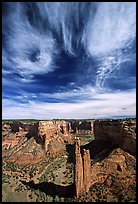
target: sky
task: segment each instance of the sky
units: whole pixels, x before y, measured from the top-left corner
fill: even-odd
[[[2,119],[36,119],[45,120],[54,119],[96,119],[103,118],[136,117],[136,2],[4,2],[2,4]]]

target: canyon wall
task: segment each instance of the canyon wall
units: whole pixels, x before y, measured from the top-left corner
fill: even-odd
[[[93,134],[93,121],[71,121],[70,124],[71,122],[71,127],[72,131],[78,134],[81,133],[89,134]]]
[[[59,151],[63,148],[63,144],[64,142],[68,142],[69,139],[70,141],[71,136],[69,133],[69,123],[65,121],[61,120],[62,121],[56,121],[52,120],[54,121],[48,121],[32,122],[28,123],[24,122],[16,121],[3,122],[2,124],[3,142],[3,147],[4,145],[6,149],[12,148],[16,145],[17,145],[20,139],[20,138],[25,137],[29,139],[33,136],[36,141],[36,142],[42,145],[46,152],[47,152],[48,148],[52,150],[48,153],[51,154],[53,149],[54,149],[53,154],[55,153],[56,155],[56,150]]]
[[[114,143],[114,144],[131,154],[134,155],[136,154],[136,123],[135,121],[119,120],[96,120],[94,123],[94,135],[96,140],[98,140],[111,139]]]

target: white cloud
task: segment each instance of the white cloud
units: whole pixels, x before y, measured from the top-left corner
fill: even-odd
[[[88,3],[78,2],[37,2],[33,4],[38,9],[34,10],[32,9],[33,14],[30,18],[35,21],[34,26],[30,23],[26,14],[26,10],[28,6],[18,2],[11,10],[6,18],[4,16],[3,22],[8,23],[10,30],[7,40],[8,48],[12,54],[3,53],[3,62],[13,70],[20,73],[25,79],[30,79],[33,74],[44,74],[53,71],[57,68],[54,62],[55,57],[59,54],[62,49],[66,51],[70,55],[78,55],[80,43],[82,43],[89,57],[99,57],[102,62],[99,67],[96,82],[97,86],[102,86],[105,79],[116,66],[112,66],[117,60],[118,65],[124,60],[119,50],[124,46],[128,47],[135,37],[136,17],[136,9],[135,2],[102,2],[87,4]],[[31,61],[31,53],[35,55],[36,61]],[[57,41],[60,41],[60,47],[57,42]],[[96,10],[95,12],[94,6],[96,4]],[[76,29],[80,29],[79,33]],[[80,28],[83,24],[83,29]],[[2,73],[7,73],[7,70]],[[119,62],[120,58],[121,62]]]
[[[82,87],[77,87],[70,91],[59,92],[51,93],[53,94],[49,93],[40,93],[40,97],[47,97],[55,99],[67,100],[71,101],[69,100],[80,101],[86,99],[90,99],[97,96],[97,93],[95,93],[99,90],[98,89],[90,87],[91,86],[86,86]],[[82,97],[83,95],[83,99]]]
[[[76,103],[63,103],[65,102],[59,103],[47,103],[43,102],[31,101],[30,100],[28,104],[20,104],[13,100],[7,99],[3,99],[2,106],[2,118],[4,119],[13,118],[11,119],[24,118],[44,119],[61,118],[97,118],[115,116],[120,116],[125,115],[123,116],[135,115],[136,113],[136,91],[134,90],[130,90],[132,91],[126,92],[102,93],[96,94],[98,98],[94,100],[83,100]],[[64,97],[66,97],[65,94]]]
[[[135,36],[136,32],[136,3],[134,2],[99,2],[98,5],[96,13],[94,17],[95,18],[90,17],[88,22],[87,26],[86,26],[83,38],[84,42],[84,46],[88,49],[89,53],[93,56],[99,56],[108,54],[113,51],[117,49],[119,49],[125,46],[133,40]]]
[[[14,6],[14,12],[10,12],[8,17],[7,15],[5,19],[8,19],[8,25],[10,28],[10,32],[8,36],[8,49],[11,53],[7,53],[3,50],[4,59],[3,63],[7,62],[6,63],[6,65],[10,65],[11,71],[13,70],[12,69],[21,74],[26,76],[32,74],[47,73],[51,71],[55,68],[52,61],[56,52],[57,52],[55,45],[54,39],[49,35],[45,34],[42,32],[38,31],[33,27],[30,25],[28,19],[22,6],[22,4],[19,4]],[[9,60],[12,60],[13,65],[9,63]],[[34,61],[30,59],[34,57]],[[33,55],[35,56],[30,56]]]
[[[136,35],[136,2],[101,2],[97,4],[97,10],[94,17],[92,11],[91,12],[88,22],[86,26],[82,37],[82,41],[87,52],[91,56],[96,57],[99,62],[96,78],[96,86],[99,88],[104,86],[105,80],[111,76],[111,73],[117,69],[120,69],[120,65],[126,61],[130,61],[132,56],[129,52],[127,55],[122,52],[122,48],[129,49]]]

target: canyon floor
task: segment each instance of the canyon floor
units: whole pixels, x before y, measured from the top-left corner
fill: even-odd
[[[26,137],[27,133],[23,132],[19,137],[15,137],[16,132],[12,132],[7,123],[2,132],[3,139],[2,158],[2,202],[136,202],[136,160],[135,156],[121,149],[120,147],[112,145],[110,142],[104,141],[95,142],[94,134],[80,133],[71,133],[69,141],[62,132],[53,135],[49,147],[49,149],[52,144],[55,148],[50,150],[53,151],[57,148],[55,144],[61,145],[60,150],[53,155],[51,154],[47,154],[42,145],[36,141],[35,137]],[[74,194],[74,139],[76,136],[80,138],[81,144],[81,148],[91,148],[91,176],[92,184],[88,193],[86,193],[78,198]],[[7,147],[7,141],[11,144]],[[57,140],[60,138],[61,143]],[[11,141],[15,143],[10,143]]]

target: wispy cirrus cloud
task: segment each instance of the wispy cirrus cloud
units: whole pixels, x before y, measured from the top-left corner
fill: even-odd
[[[105,81],[115,69],[120,69],[120,65],[126,61],[131,59],[131,53],[126,52],[129,50],[135,38],[136,34],[136,6],[135,2],[131,3],[127,2],[103,2],[101,3],[97,3],[97,8],[94,18],[91,11],[91,17],[88,22],[84,30],[84,33],[82,38],[84,46],[87,51],[91,56],[95,56],[99,62],[97,73],[96,82],[97,87],[103,87]]]
[[[7,38],[8,39],[6,48],[8,52],[3,48],[3,52],[4,60],[3,62],[5,66],[9,67],[10,66],[11,71],[13,70],[22,75],[25,77],[29,77],[30,75],[42,73],[46,73],[50,71],[52,71],[53,67],[52,66],[53,62],[52,61],[54,57],[55,51],[56,53],[56,48],[54,44],[54,40],[51,36],[40,32],[32,27],[29,22],[26,14],[25,7],[23,7],[23,4],[17,3],[15,3],[15,7],[12,7],[12,5],[10,5],[11,9],[8,16],[4,16],[3,21],[8,21],[8,26],[10,30],[10,33],[8,33]],[[3,29],[3,32],[6,36],[6,29],[7,28]]]
[[[10,114],[10,104],[17,106],[19,111],[23,109],[26,117],[38,115],[37,111],[33,109],[35,104],[40,110],[42,116],[44,117],[43,111],[51,110],[49,117],[53,115],[59,117],[59,112],[65,117],[84,117],[92,115],[109,115],[120,114],[124,114],[128,115],[131,111],[135,113],[135,105],[135,72],[136,60],[135,56],[136,24],[136,2],[40,2],[18,2],[12,3],[8,3],[3,3],[3,49],[2,53],[3,75],[3,97],[4,117],[7,117],[8,110]],[[12,110],[15,114],[15,117],[20,115],[12,105]],[[113,103],[117,98],[121,103],[117,105]],[[128,103],[123,100],[121,102],[121,97],[127,99]],[[75,109],[83,113],[75,113]],[[127,98],[132,97],[133,103]],[[25,103],[30,107],[25,109]],[[59,110],[63,108],[63,113]],[[88,109],[92,109],[89,113]],[[101,108],[103,103],[103,109]]]
[[[97,3],[97,9],[94,17],[92,17],[92,11],[91,13],[91,17],[88,22],[84,33],[83,40],[84,44],[88,50],[91,55],[99,56],[104,55],[111,54],[109,53],[127,46],[134,40],[136,33],[136,3],[134,2],[99,2],[101,3]]]
[[[134,54],[128,53],[123,53],[122,49],[115,51],[107,56],[102,57],[100,58],[98,68],[96,74],[97,72],[96,79],[96,86],[100,88],[103,87],[104,87],[105,81],[113,75],[115,75],[114,73],[118,71],[120,71],[122,65],[127,62],[127,63],[131,63],[134,60],[133,55]]]

